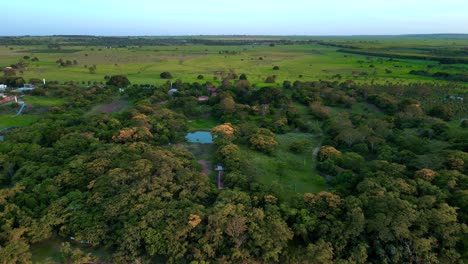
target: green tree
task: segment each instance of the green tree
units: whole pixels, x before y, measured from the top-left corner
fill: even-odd
[[[256,131],[256,133],[251,136],[249,140],[250,145],[252,148],[268,154],[272,154],[276,148],[278,144],[279,143],[275,140],[274,135],[270,130],[261,128]]]
[[[95,74],[97,69],[96,65],[93,65],[89,67],[88,68],[89,73],[94,74]]]
[[[125,87],[131,84],[130,83],[130,82],[126,76],[122,75],[115,75],[110,77],[106,84],[118,87]]]
[[[166,71],[164,73],[163,71],[160,75],[160,78],[163,79],[172,79],[173,77],[171,73]]]

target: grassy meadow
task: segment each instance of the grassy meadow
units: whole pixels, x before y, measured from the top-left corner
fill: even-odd
[[[0,130],[3,129],[14,126],[25,126],[30,124],[38,120],[41,116],[42,111],[35,112],[36,108],[37,109],[45,108],[62,105],[66,100],[62,98],[56,98],[36,96],[28,96],[23,97],[20,99],[26,103],[26,108],[22,114],[16,116],[16,114],[20,107],[13,102],[2,105],[0,109]]]
[[[167,71],[172,72],[173,80],[179,79],[185,82],[199,82],[220,80],[223,75],[232,71],[238,74],[245,73],[251,83],[255,83],[262,87],[267,76],[276,75],[276,83],[280,84],[285,80],[327,80],[336,78],[337,73],[344,79],[351,79],[361,82],[411,82],[420,80],[435,81],[432,78],[408,74],[409,70],[425,70],[429,68],[435,71],[459,72],[467,69],[465,65],[440,65],[434,61],[383,58],[337,52],[338,47],[320,45],[316,43],[291,45],[255,45],[217,46],[192,44],[160,46],[132,46],[117,48],[112,48],[101,46],[64,46],[59,49],[51,49],[46,46],[0,46],[0,66],[6,66],[24,61],[29,64],[26,70],[17,74],[25,79],[36,78],[50,80],[84,82],[103,82],[106,75],[125,74],[134,84],[161,84],[167,81],[159,77],[160,72]],[[327,42],[331,41],[343,45],[356,45],[368,49],[389,49],[410,53],[415,51],[415,45],[421,45],[425,49],[445,47],[449,49],[457,49],[468,44],[468,40],[451,40],[377,37],[372,38],[330,38],[308,38],[315,41],[320,40]],[[56,62],[60,58],[64,60],[77,61],[76,65],[60,68]],[[88,71],[88,67],[96,64],[97,71],[93,74]],[[24,60],[23,56],[37,57],[39,61]],[[203,80],[196,79],[199,74],[204,76]],[[273,70],[273,66],[279,66],[280,70]]]
[[[320,137],[311,134],[301,133],[288,133],[281,135],[277,135],[276,138],[279,144],[275,155],[267,155],[244,147],[241,149],[244,157],[249,160],[254,169],[255,174],[254,178],[263,184],[269,185],[273,188],[277,188],[277,191],[282,192],[285,197],[295,193],[316,192],[326,189],[325,179],[319,175],[316,170],[313,153],[314,148],[318,147],[321,142]],[[296,140],[305,140],[309,143],[303,153],[296,154],[289,150],[289,146]]]

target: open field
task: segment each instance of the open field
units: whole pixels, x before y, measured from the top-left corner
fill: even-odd
[[[37,96],[25,96],[20,99],[27,104],[25,112],[19,115],[14,116],[20,107],[8,109],[7,107],[0,115],[0,129],[3,129],[14,126],[26,126],[38,120],[41,116],[41,114],[44,110],[39,111],[39,113],[34,113],[35,109],[45,108],[50,107],[62,105],[66,100],[63,98],[43,97]]]
[[[39,96],[29,96],[29,95],[22,98],[23,101],[30,105],[37,106],[49,106],[49,107],[62,105],[65,101],[65,99],[63,98],[58,98]]]
[[[310,134],[298,133],[289,133],[282,135],[277,135],[276,138],[279,144],[278,148],[275,155],[271,156],[243,147],[242,152],[243,156],[249,161],[254,169],[255,174],[254,178],[262,183],[279,189],[278,191],[283,193],[286,197],[293,193],[300,193],[311,192],[315,193],[326,188],[325,179],[317,173],[314,162],[313,151],[320,143],[320,138]],[[289,149],[290,144],[296,140],[306,140],[308,144],[304,153],[298,154],[292,153]]]
[[[6,66],[24,61],[30,65],[19,75],[26,79],[35,78],[50,80],[85,82],[104,82],[105,75],[125,74],[132,83],[143,84],[149,83],[159,85],[167,81],[159,77],[160,72],[169,71],[174,76],[173,80],[180,79],[184,82],[197,82],[211,81],[215,82],[231,71],[238,74],[246,73],[250,82],[263,86],[265,78],[271,75],[276,75],[276,83],[280,84],[285,80],[299,80],[338,79],[337,73],[344,79],[352,79],[357,81],[368,82],[372,80],[376,82],[412,82],[420,80],[434,81],[430,77],[411,75],[410,70],[426,70],[456,73],[467,69],[467,64],[440,65],[437,61],[423,60],[393,59],[337,52],[340,47],[327,46],[312,42],[305,44],[301,43],[292,45],[255,45],[253,41],[251,45],[222,46],[193,44],[160,46],[132,46],[124,47],[84,46],[64,46],[59,50],[49,48],[45,45],[27,46],[0,46],[0,66]],[[464,39],[447,40],[441,39],[399,38],[382,37],[322,38],[312,37],[307,40],[329,42],[341,45],[349,45],[377,52],[382,50],[412,55],[415,52],[423,53],[432,49],[442,49],[448,52],[459,51],[468,44],[468,40]],[[77,61],[76,65],[61,67],[55,62],[59,59]],[[87,68],[96,64],[96,73],[91,74]],[[37,57],[39,61],[24,60],[23,56]],[[196,79],[199,74],[204,76],[203,80]],[[273,66],[279,66],[280,70],[272,70]],[[415,46],[423,50],[415,51]]]
[[[33,123],[39,119],[41,117],[38,115],[20,115],[13,117],[11,116],[13,115],[4,114],[0,116],[0,130],[14,126],[26,126]]]
[[[209,131],[214,127],[219,124],[219,121],[211,117],[207,117],[209,118],[199,118],[191,120],[188,121],[189,130],[192,131]]]

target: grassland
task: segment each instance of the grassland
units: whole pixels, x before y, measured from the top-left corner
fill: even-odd
[[[36,106],[49,106],[49,107],[62,105],[65,101],[65,99],[63,98],[44,97],[42,96],[28,96],[30,95],[23,97],[22,100],[29,105]]]
[[[167,81],[159,77],[160,72],[170,71],[175,79],[180,79],[185,82],[201,82],[196,77],[201,74],[205,77],[203,81],[215,81],[230,71],[247,74],[249,81],[260,86],[266,85],[263,82],[267,76],[276,75],[276,81],[279,85],[285,80],[304,80],[333,79],[337,73],[344,79],[351,79],[361,82],[368,82],[372,80],[376,82],[411,82],[421,80],[434,81],[429,77],[410,75],[409,70],[426,70],[429,66],[432,70],[457,73],[467,69],[467,64],[441,65],[436,61],[380,58],[337,52],[338,48],[311,43],[305,44],[268,46],[264,45],[212,46],[191,44],[163,46],[139,46],[120,48],[110,48],[102,46],[64,46],[61,50],[50,49],[46,46],[0,46],[0,66],[7,66],[22,61],[24,56],[37,57],[39,61],[26,61],[30,66],[21,74],[26,80],[33,78],[62,81],[91,82],[103,82],[105,75],[126,74],[132,83],[141,84],[161,84]],[[308,38],[312,40],[332,41],[339,44],[357,45],[362,48],[391,49],[401,52],[414,51],[417,44],[424,49],[434,49],[438,48],[455,49],[468,45],[468,40],[452,40],[384,37],[376,38],[335,38]],[[59,67],[56,62],[60,58],[71,61],[76,60],[79,64],[67,67]],[[95,74],[91,74],[87,68],[95,64],[97,69]],[[281,70],[272,70],[275,65],[279,66]]]
[[[314,148],[318,147],[320,143],[320,137],[309,134],[301,133],[288,133],[283,135],[277,135],[276,138],[279,144],[276,154],[271,156],[244,147],[241,149],[243,155],[251,164],[255,169],[255,176],[256,180],[273,188],[277,188],[278,192],[283,193],[283,196],[287,197],[294,193],[317,192],[326,188],[325,179],[317,173],[314,162],[313,152]],[[306,140],[309,144],[304,153],[296,154],[289,150],[290,144],[297,140]]]
[[[208,118],[201,118],[190,120],[188,122],[189,130],[192,131],[209,131],[214,127],[219,124],[219,121],[214,118],[210,117],[206,117]]]
[[[41,117],[38,115],[20,115],[13,117],[10,115],[6,114],[2,114],[1,116],[0,114],[0,130],[3,129],[15,126],[26,126],[33,123],[39,119]]]
[[[22,114],[14,116],[18,110],[19,106],[15,108],[9,106],[8,104],[2,107],[2,111],[0,113],[0,130],[3,129],[14,126],[26,126],[38,120],[41,116],[41,111],[35,112],[36,109],[58,106],[64,103],[66,99],[62,98],[43,97],[37,96],[26,96],[21,98],[27,105],[28,108]]]

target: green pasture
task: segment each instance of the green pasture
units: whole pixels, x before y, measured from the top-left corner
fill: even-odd
[[[130,81],[137,84],[162,84],[167,81],[160,78],[159,74],[164,71],[169,71],[174,76],[173,80],[180,79],[185,82],[200,82],[196,77],[201,74],[205,77],[202,82],[220,80],[228,73],[232,71],[238,74],[245,73],[250,82],[263,86],[265,78],[271,75],[276,75],[276,82],[279,86],[284,80],[333,80],[333,76],[339,74],[344,79],[350,79],[367,82],[373,80],[377,82],[395,81],[408,82],[420,80],[434,81],[430,78],[407,74],[411,70],[426,70],[428,65],[432,65],[432,70],[444,70],[450,72],[456,72],[465,66],[451,66],[447,70],[433,61],[411,60],[395,60],[391,61],[387,58],[372,57],[336,52],[337,48],[324,46],[316,44],[302,44],[298,45],[254,46],[250,45],[240,46],[214,46],[198,45],[164,46],[149,46],[122,48],[117,48],[70,46],[64,47],[59,51],[49,49],[45,46],[18,46],[0,47],[0,66],[6,66],[17,63],[22,60],[30,64],[28,68],[18,75],[27,79],[36,78],[49,80],[85,82],[90,81],[105,81],[103,76],[110,75],[123,74],[129,77]],[[71,61],[76,60],[79,64],[67,67],[59,67],[56,62],[60,58]],[[24,60],[23,56],[37,57],[39,61],[35,62]],[[92,74],[85,68],[96,64],[96,73]],[[275,65],[280,67],[280,70],[272,70]],[[219,54],[225,50],[230,54]]]
[[[220,122],[214,118],[212,117],[204,117],[206,118],[201,118],[193,119],[188,121],[189,130],[192,131],[211,131],[212,128],[218,125],[219,125]]]
[[[41,96],[26,96],[20,99],[26,103],[34,106],[48,106],[50,107],[62,105],[65,101],[65,99],[63,98],[57,98]]]
[[[39,119],[41,117],[38,115],[20,115],[12,117],[13,114],[14,116],[14,113],[10,114],[4,114],[0,115],[0,130],[3,129],[14,126],[26,126],[33,123]]]
[[[325,179],[317,173],[312,153],[314,148],[318,147],[320,143],[320,138],[310,134],[298,133],[288,133],[283,135],[277,135],[276,138],[279,144],[277,151],[274,155],[268,155],[249,149],[246,147],[241,147],[243,156],[249,161],[254,169],[254,176],[260,183],[268,185],[276,189],[286,197],[294,193],[300,193],[311,192],[315,193],[325,189],[326,187]],[[290,144],[297,140],[305,140],[309,143],[304,153],[298,154],[292,153],[289,149]]]
[[[31,124],[38,120],[41,116],[41,114],[34,114],[34,107],[48,107],[59,106],[65,102],[65,98],[58,98],[38,96],[28,96],[30,95],[19,98],[23,101],[29,106],[32,106],[31,113],[23,113],[19,115],[15,116],[15,115],[19,109],[19,106],[15,108],[5,108],[0,114],[0,129],[3,129],[14,126],[26,126]]]

